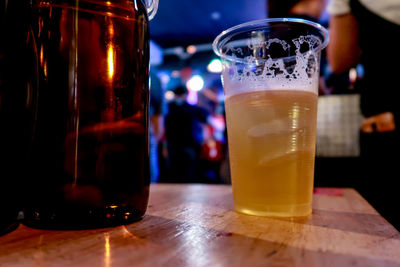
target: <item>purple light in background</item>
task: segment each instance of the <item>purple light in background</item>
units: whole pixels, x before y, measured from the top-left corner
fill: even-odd
[[[193,90],[189,90],[188,96],[187,98],[187,102],[191,105],[196,105],[198,102],[198,92]]]

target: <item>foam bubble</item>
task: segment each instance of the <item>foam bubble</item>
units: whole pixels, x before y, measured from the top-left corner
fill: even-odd
[[[261,90],[304,90],[318,93],[319,64],[320,52],[317,48],[321,43],[321,40],[315,36],[311,35],[307,35],[292,39],[290,43],[276,38],[265,40],[261,37],[250,38],[247,42],[247,46],[237,44],[244,44],[242,40],[236,41],[236,48],[234,43],[226,49],[226,54],[230,56],[230,60],[225,60],[222,76],[225,89],[227,96],[245,92]],[[268,53],[273,49],[277,50],[279,47],[281,54],[287,53],[291,50],[295,52],[291,56],[274,58]]]

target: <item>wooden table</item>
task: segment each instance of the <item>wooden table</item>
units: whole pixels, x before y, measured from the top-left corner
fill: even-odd
[[[147,216],[141,221],[130,225],[103,229],[75,231],[56,231],[32,229],[22,225],[16,230],[0,238],[0,266],[193,266],[368,266],[400,266],[400,233],[387,222],[353,189],[333,190],[318,189],[314,196],[313,214],[306,220],[277,219],[244,215],[233,211],[231,187],[223,185],[190,185],[156,184],[151,186],[151,196]]]

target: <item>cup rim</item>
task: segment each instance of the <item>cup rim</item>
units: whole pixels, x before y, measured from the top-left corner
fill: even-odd
[[[214,40],[212,45],[214,53],[221,58],[236,62],[240,61],[242,60],[233,57],[224,55],[220,50],[221,46],[224,44],[223,40],[228,36],[234,32],[242,28],[250,28],[248,29],[254,28],[260,26],[265,23],[288,22],[303,24],[308,25],[317,29],[321,31],[321,34],[324,38],[322,43],[312,50],[316,53],[318,52],[326,47],[329,41],[329,37],[328,30],[320,24],[315,22],[299,18],[269,18],[265,19],[255,20],[240,24],[227,29],[219,34]]]

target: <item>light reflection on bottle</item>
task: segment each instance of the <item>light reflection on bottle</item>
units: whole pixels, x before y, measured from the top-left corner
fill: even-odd
[[[45,61],[44,64],[43,69],[45,78],[47,79],[48,75],[47,68],[47,61]]]
[[[44,53],[43,49],[44,51],[43,43],[40,47],[40,66],[43,67],[44,59]]]
[[[110,43],[108,47],[108,65],[108,76],[110,80],[112,80],[114,75],[114,48],[112,43]]]
[[[113,42],[114,34],[114,27],[112,22],[110,22],[108,26],[109,39],[108,46],[107,56],[108,72],[108,76],[110,81],[112,81],[114,74],[115,69],[114,65],[115,59],[115,50]]]
[[[114,84],[115,68],[116,64],[115,59],[116,61],[116,55],[115,46],[113,41],[114,37],[114,27],[113,23],[109,19],[107,28],[108,28],[107,52],[107,74],[108,82],[106,86],[106,93],[105,97],[106,107],[103,112],[103,116],[104,121],[109,121],[107,122],[115,121],[116,117],[115,110],[115,105]]]

